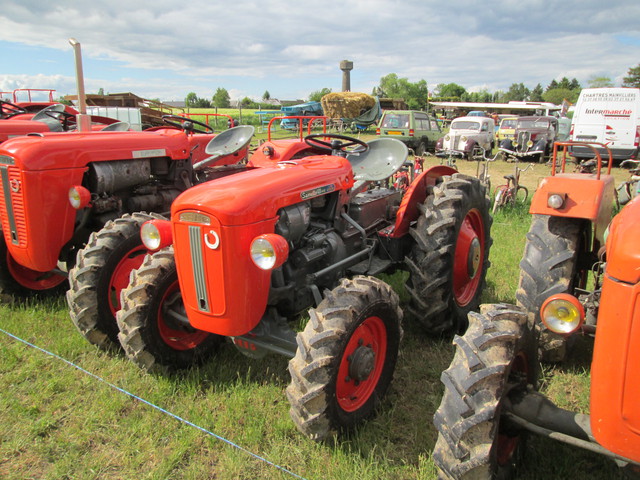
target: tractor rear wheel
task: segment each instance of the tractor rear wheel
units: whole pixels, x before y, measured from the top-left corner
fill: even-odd
[[[409,231],[416,242],[406,260],[410,274],[406,287],[411,297],[410,312],[431,334],[440,334],[461,331],[466,327],[468,312],[477,309],[485,282],[486,273],[489,266],[489,252],[492,242],[490,231],[492,219],[489,213],[490,200],[485,188],[477,178],[461,174],[443,177],[441,182],[428,190],[426,200],[419,208],[421,214],[415,227]]]
[[[525,433],[507,422],[501,415],[503,401],[510,393],[526,389],[528,385],[536,385],[537,377],[535,332],[533,327],[528,324],[527,313],[510,305],[483,305],[481,313],[471,312],[469,316],[469,326],[465,334],[454,338],[456,349],[451,365],[440,376],[445,389],[441,403],[434,416],[434,423],[439,433],[432,456],[440,472],[439,479],[506,478],[514,467],[518,455],[523,449]]]
[[[172,246],[145,257],[140,267],[132,272],[129,286],[122,291],[122,308],[116,313],[117,322],[120,332],[118,337],[127,357],[141,368],[152,373],[164,373],[168,371],[184,369],[204,362],[216,351],[222,337],[200,330],[196,330],[189,325],[180,292],[176,266]]]
[[[402,315],[397,294],[385,283],[375,277],[357,276],[352,279],[343,279],[339,286],[328,293],[318,307],[309,311],[310,319],[305,328],[297,337],[298,348],[295,356],[289,363],[291,382],[287,389],[287,396],[291,405],[290,414],[297,428],[304,434],[317,441],[325,440],[354,427],[375,411],[384,396],[391,381],[397,358],[400,340],[402,335],[401,323]]]
[[[21,265],[13,258],[6,245],[4,236],[0,230],[0,294],[11,296],[22,299],[33,296],[42,297],[55,296],[62,293],[68,287],[67,278],[63,275],[51,272],[41,272],[35,271]]]
[[[100,231],[92,233],[86,246],[78,252],[76,265],[71,270],[69,276],[70,288],[67,293],[67,300],[72,320],[78,329],[89,342],[103,349],[119,348],[118,331],[115,315],[120,308],[120,291],[128,285],[130,272],[140,266],[147,251],[140,238],[140,229],[143,223],[151,219],[162,218],[158,214],[138,213],[126,214],[116,220],[108,222]]]
[[[542,360],[550,362],[563,361],[566,356],[567,342],[565,338],[546,329],[540,320],[539,311],[544,301],[553,294],[562,293],[574,294],[576,288],[585,288],[588,271],[579,266],[580,256],[589,250],[589,229],[587,224],[580,220],[542,215],[533,215],[531,225],[526,237],[525,249],[520,265],[519,285],[516,294],[517,303],[527,311],[535,314],[536,325],[541,328],[540,347]]]

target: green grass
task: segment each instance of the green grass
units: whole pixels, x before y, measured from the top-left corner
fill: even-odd
[[[203,367],[172,376],[153,376],[141,372],[120,353],[104,353],[90,346],[73,327],[62,298],[19,305],[0,305],[0,328],[53,353],[100,377],[104,382],[0,332],[0,479],[253,479],[257,478],[284,479],[294,477],[255,457],[174,418],[109,386],[114,384],[307,479],[432,479],[437,476],[430,455],[437,435],[431,421],[443,391],[439,378],[453,356],[451,341],[430,338],[409,321],[404,326],[405,332],[395,377],[380,414],[351,435],[333,445],[315,444],[299,434],[288,417],[288,405],[284,392],[288,383],[287,360],[273,355],[257,361],[244,357],[228,344]],[[530,220],[526,207],[499,211],[494,218],[490,269],[484,302],[514,301],[519,262]],[[548,439],[533,438],[523,460],[519,478],[611,478],[619,474],[612,463],[596,455],[565,446]],[[543,389],[562,407],[588,413],[590,348],[587,342],[570,364],[543,371]],[[403,280],[401,273],[385,278],[401,292]],[[495,179],[500,178],[500,169],[511,170],[513,165],[495,165]],[[544,176],[542,164],[526,177]],[[471,162],[461,162],[460,168],[472,169]]]

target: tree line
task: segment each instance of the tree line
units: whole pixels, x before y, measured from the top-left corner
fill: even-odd
[[[574,78],[570,80],[564,76],[560,81],[552,80],[545,88],[539,83],[531,89],[521,83],[513,83],[506,92],[500,90],[492,93],[485,89],[477,92],[469,92],[462,86],[456,83],[438,84],[429,92],[426,80],[421,79],[417,82],[411,82],[406,78],[399,78],[397,74],[391,73],[381,78],[378,86],[374,87],[372,95],[387,98],[402,98],[410,109],[426,110],[428,101],[456,101],[490,103],[505,103],[511,101],[544,101],[559,105],[565,100],[571,103],[575,103],[583,86]],[[185,97],[185,106],[195,108],[229,108],[231,103],[228,91],[224,88],[217,88],[211,100],[198,97],[193,91]],[[636,66],[629,68],[628,73],[623,79],[622,86],[640,88],[640,63]],[[263,103],[246,97],[239,102],[243,108],[274,108],[267,102],[270,98],[270,93],[266,90],[262,97]],[[614,87],[611,78],[604,76],[596,76],[589,79],[586,86],[590,88],[605,87]],[[319,101],[325,95],[333,91],[329,88],[324,88],[310,93],[308,101]]]

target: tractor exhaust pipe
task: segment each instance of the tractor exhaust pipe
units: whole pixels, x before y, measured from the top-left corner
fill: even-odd
[[[86,114],[86,98],[84,86],[84,82],[82,62],[81,51],[81,44],[74,38],[70,38],[69,41],[74,50],[76,67],[76,73],[78,96],[78,106],[80,114],[76,116],[77,127],[78,131],[85,132],[91,130],[91,117]]]

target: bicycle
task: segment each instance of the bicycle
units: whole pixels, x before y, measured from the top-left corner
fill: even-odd
[[[493,215],[499,209],[507,205],[515,206],[516,203],[525,203],[528,197],[528,189],[519,183],[520,174],[534,167],[532,163],[523,169],[519,168],[517,162],[516,163],[514,172],[515,173],[503,176],[507,181],[506,185],[500,185],[496,187],[495,196],[492,212]]]
[[[487,157],[487,149],[482,149],[482,157],[478,157],[477,160],[476,176],[485,187],[488,193],[491,189],[491,182],[489,172],[489,163],[496,161],[500,153],[499,151],[493,158]],[[480,167],[482,162],[482,168]]]

